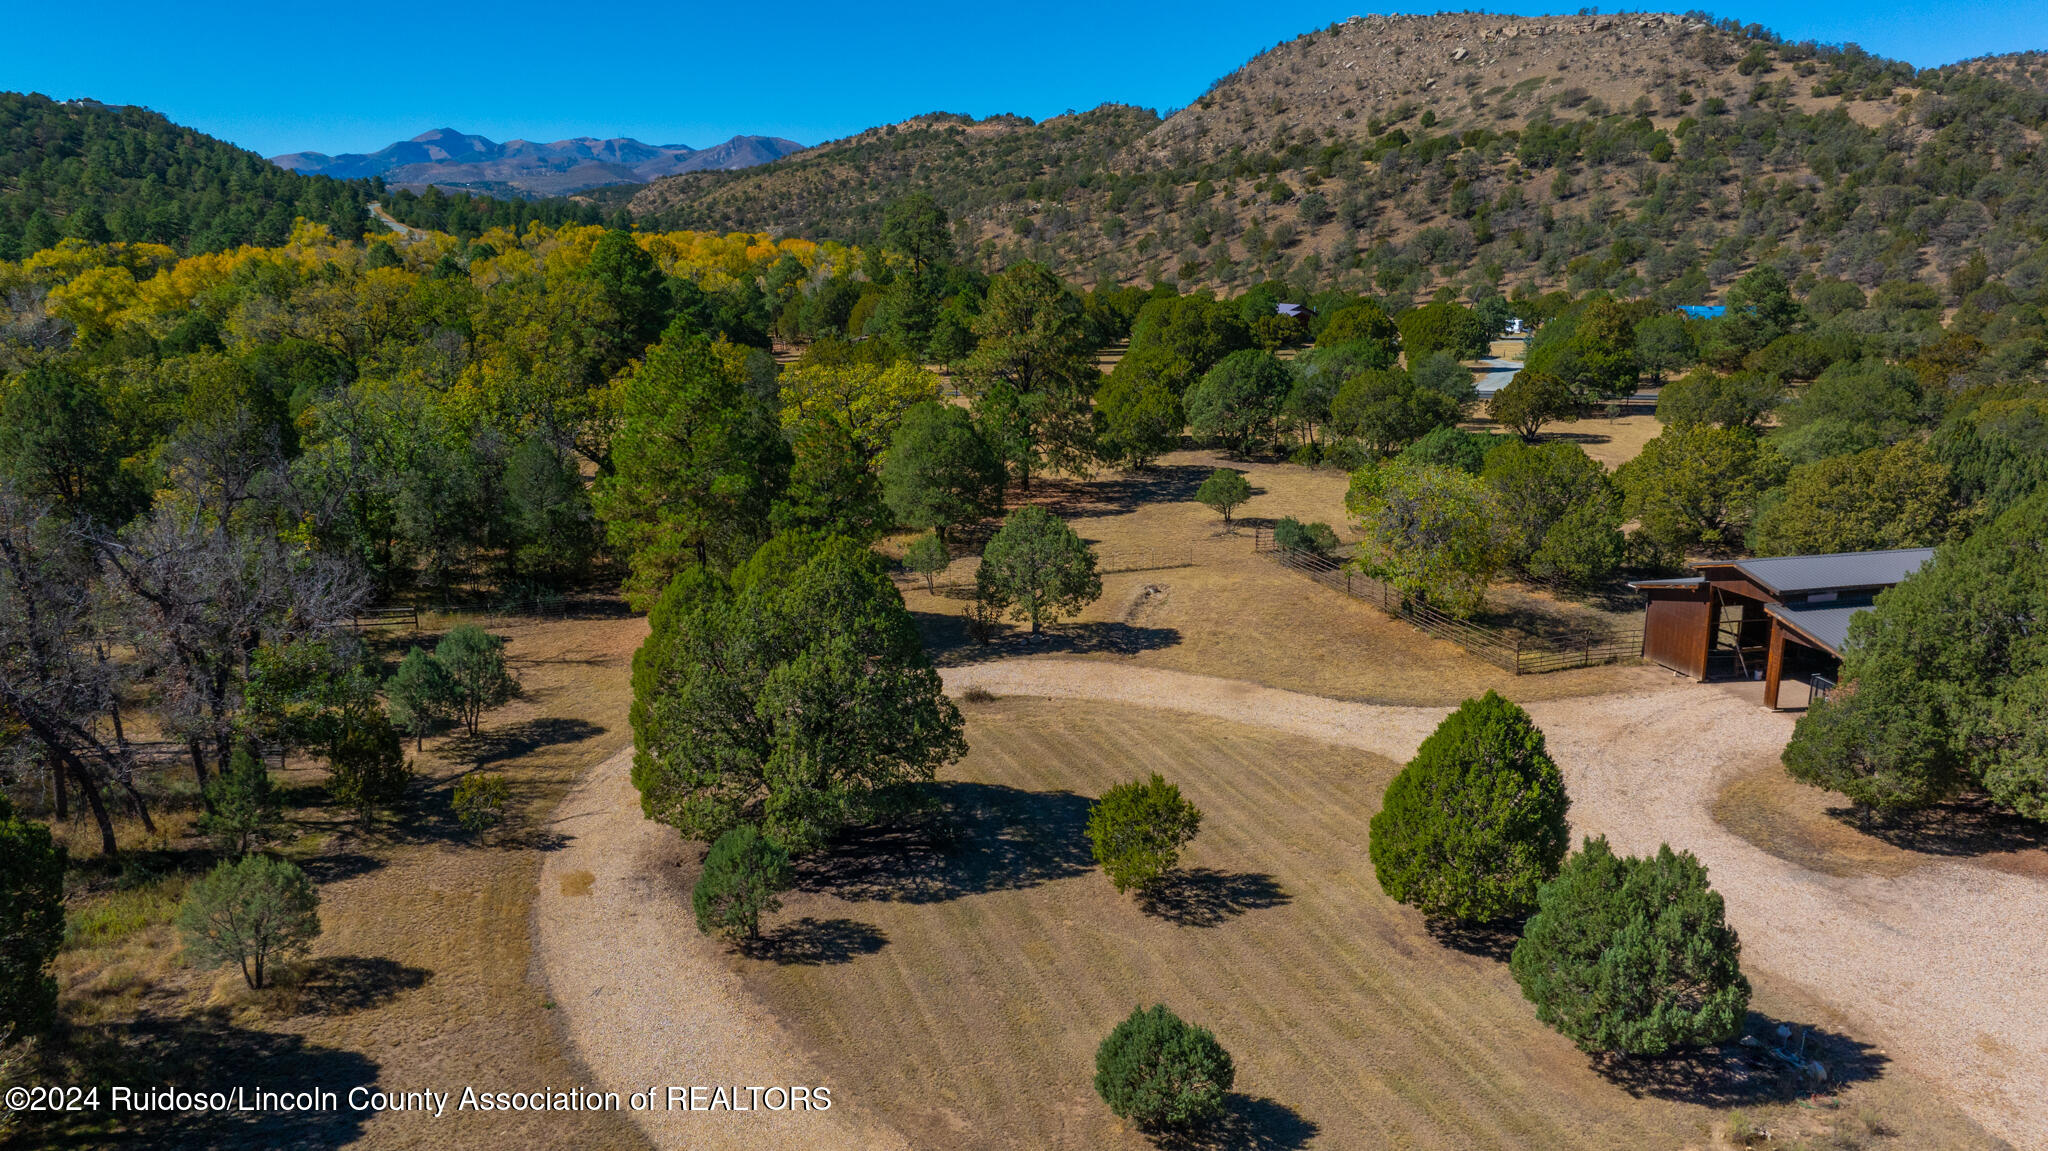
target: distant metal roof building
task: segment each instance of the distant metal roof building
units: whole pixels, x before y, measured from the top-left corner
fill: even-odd
[[[1275,305],[1275,314],[1292,319],[1308,319],[1312,312],[1306,305],[1284,302]]]
[[[1840,592],[1891,587],[1916,571],[1934,555],[1933,547],[1896,550],[1739,560],[1734,566],[1762,587],[1780,597],[1831,591]]]
[[[1725,315],[1727,308],[1723,305],[1680,305],[1677,310],[1695,319],[1705,319],[1718,318]]]

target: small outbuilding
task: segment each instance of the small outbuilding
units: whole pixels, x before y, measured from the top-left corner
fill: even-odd
[[[1766,707],[1777,708],[1781,683],[1787,677],[1803,680],[1822,693],[1837,675],[1851,617],[1871,604],[1875,596],[1919,569],[1935,552],[1929,548],[1697,563],[1692,576],[1632,583],[1647,596],[1642,657],[1696,679],[1762,679]]]

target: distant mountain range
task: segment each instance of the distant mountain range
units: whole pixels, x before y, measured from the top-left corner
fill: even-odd
[[[644,183],[663,177],[697,171],[738,169],[766,163],[804,148],[795,141],[767,136],[739,136],[701,151],[684,145],[650,145],[631,138],[598,139],[585,137],[542,143],[516,139],[503,143],[442,127],[368,154],[327,155],[315,152],[297,152],[269,158],[277,166],[304,174],[348,179],[380,176],[390,185],[416,187],[439,185],[505,194],[555,196],[603,186]]]

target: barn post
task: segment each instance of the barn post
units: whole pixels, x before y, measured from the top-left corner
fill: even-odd
[[[1771,710],[1778,710],[1780,688],[1786,639],[1784,627],[1775,617],[1771,617],[1764,694],[1764,705]]]

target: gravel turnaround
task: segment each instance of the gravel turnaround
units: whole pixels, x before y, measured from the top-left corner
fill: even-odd
[[[1574,835],[1605,835],[1618,851],[1646,855],[1665,842],[1701,858],[1743,943],[1745,967],[1796,983],[1839,1011],[1896,1063],[1946,1090],[1947,1096],[1986,1129],[2020,1147],[2048,1147],[2048,882],[1942,859],[1898,877],[1834,877],[1778,859],[1724,829],[1710,814],[1720,787],[1760,756],[1775,759],[1792,731],[1794,716],[1769,712],[1714,687],[1678,682],[1663,690],[1528,703],[1567,781]],[[974,685],[1000,695],[1102,700],[1198,713],[1307,736],[1406,761],[1447,710],[1349,703],[1222,679],[1100,662],[1032,659],[995,662],[944,671],[946,686],[955,696]]]
[[[622,1095],[659,1089],[658,1109],[631,1113],[656,1149],[684,1151],[756,1151],[768,1147],[824,1151],[895,1151],[908,1145],[838,1090],[826,1111],[667,1110],[668,1087],[699,1085],[698,1108],[712,1104],[711,1088],[739,1086],[742,1108],[755,1101],[750,1087],[832,1086],[829,1068],[817,1068],[769,1013],[746,993],[719,945],[696,931],[680,863],[687,850],[673,829],[644,818],[630,778],[630,748],[596,766],[557,809],[551,830],[565,837],[565,845],[545,857],[534,915],[537,958],[564,1029],[599,1089]]]
[[[2048,1145],[2048,882],[1943,859],[1893,878],[1826,876],[1771,856],[1722,828],[1710,813],[1720,788],[1759,756],[1776,757],[1794,721],[1712,688],[1678,683],[1666,690],[1529,703],[1567,780],[1575,835],[1605,834],[1618,850],[1642,855],[1667,842],[1702,859],[1743,942],[1746,967],[1799,985],[1839,1011],[1894,1062],[1935,1084],[1985,1128],[2023,1148]],[[575,1049],[604,1089],[624,1092],[667,1083],[815,1084],[828,1081],[766,1009],[750,998],[716,946],[695,932],[675,864],[683,854],[674,832],[641,817],[626,752],[600,766],[563,802],[554,828],[569,839],[544,865],[535,914],[538,957]],[[1447,710],[1349,703],[1222,679],[1100,661],[1025,659],[945,670],[948,691],[1106,701],[1204,714],[1407,760]],[[837,1094],[826,1113],[654,1113],[635,1116],[659,1148],[895,1148],[906,1144],[858,1104]]]

